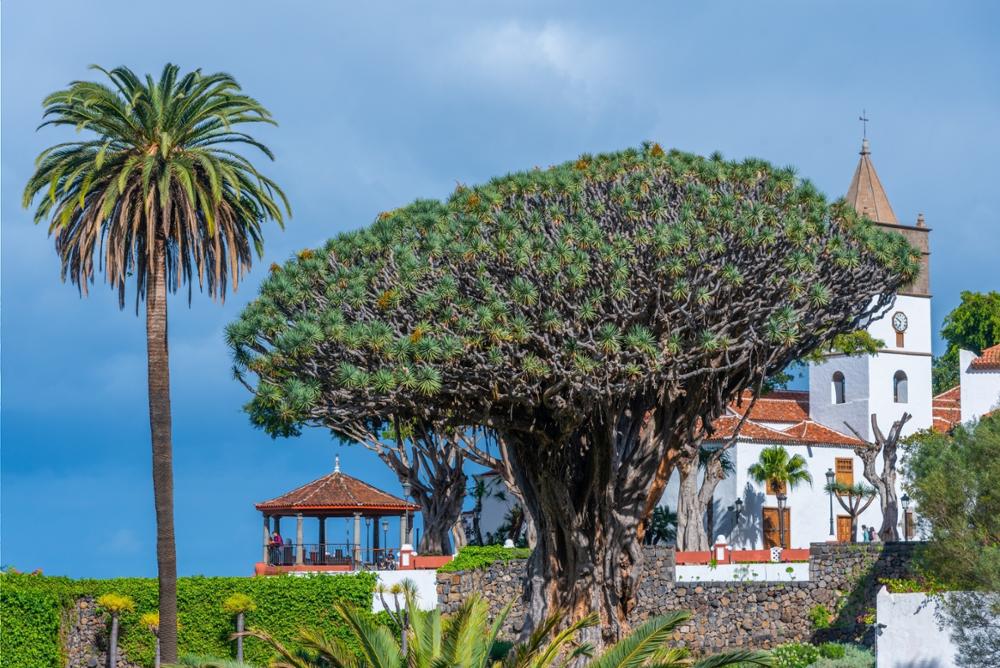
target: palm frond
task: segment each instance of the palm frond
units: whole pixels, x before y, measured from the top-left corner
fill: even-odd
[[[676,627],[691,617],[690,613],[682,611],[652,618],[641,625],[628,635],[602,654],[599,658],[590,664],[589,668],[639,668],[653,661],[666,649],[665,644],[671,637]]]

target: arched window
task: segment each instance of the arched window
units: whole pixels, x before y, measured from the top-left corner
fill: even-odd
[[[832,403],[839,404],[845,403],[845,378],[843,372],[837,371],[832,375],[831,390],[831,397]]]
[[[893,394],[895,403],[908,403],[908,383],[907,376],[901,369],[894,374],[893,385]]]

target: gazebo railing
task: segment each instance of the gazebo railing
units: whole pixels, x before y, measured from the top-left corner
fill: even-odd
[[[371,548],[350,543],[331,543],[302,543],[302,566],[333,566],[346,567],[351,570],[395,570],[398,565],[398,548]],[[268,566],[295,566],[300,564],[297,560],[299,546],[293,543],[286,543],[282,545],[270,547],[268,553]]]

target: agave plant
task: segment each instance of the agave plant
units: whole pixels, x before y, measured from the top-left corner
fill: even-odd
[[[763,651],[742,650],[718,654],[698,660],[691,659],[689,649],[667,646],[677,627],[692,617],[689,612],[677,612],[650,619],[594,659],[594,646],[577,640],[580,631],[598,624],[598,615],[593,613],[562,628],[563,614],[551,615],[535,628],[527,640],[510,648],[504,657],[496,658],[494,654],[498,636],[512,605],[508,605],[491,624],[488,605],[480,596],[471,596],[453,615],[443,616],[439,610],[422,611],[411,605],[410,627],[406,634],[409,641],[405,652],[389,629],[351,606],[338,604],[337,609],[361,652],[357,654],[341,640],[307,630],[299,631],[299,649],[289,648],[266,632],[252,629],[246,633],[271,645],[281,657],[270,665],[274,668],[444,668],[546,668],[584,665],[588,668],[722,668],[730,666],[773,666],[771,655]],[[407,604],[414,603],[412,595],[407,594]]]

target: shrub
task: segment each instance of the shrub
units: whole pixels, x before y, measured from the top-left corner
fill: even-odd
[[[809,668],[875,668],[875,656],[869,651],[861,647],[853,645],[846,645],[834,643],[825,643],[821,648],[826,645],[836,645],[843,649],[844,655],[838,658],[820,658],[809,666]]]
[[[135,611],[135,602],[131,597],[114,593],[108,593],[100,596],[96,599],[97,606],[112,614],[121,614]]]
[[[772,656],[775,668],[807,668],[820,657],[819,652],[815,647],[809,644],[799,643],[789,643],[776,647],[772,652]]]
[[[267,631],[290,646],[297,647],[298,628],[306,627],[351,643],[349,632],[333,611],[335,602],[345,601],[365,610],[370,610],[376,577],[369,572],[355,575],[302,577],[183,577],[178,579],[179,649],[181,653],[223,657],[231,655],[232,616],[219,603],[240,592],[256,602],[256,610],[246,613],[247,624]],[[0,619],[0,650],[2,665],[61,668],[66,663],[60,640],[60,619],[82,597],[100,599],[112,593],[134,600],[135,610],[121,613],[121,650],[134,664],[153,665],[155,637],[141,628],[142,615],[157,610],[157,583],[155,578],[124,578],[108,580],[73,580],[66,578],[8,574],[0,575],[0,603],[4,611]],[[245,661],[253,665],[266,665],[273,656],[272,650],[256,639],[248,639],[245,648]]]
[[[530,548],[506,548],[496,545],[489,546],[468,546],[461,548],[456,558],[439,568],[438,572],[451,572],[482,569],[496,562],[507,562],[517,559],[527,559],[531,553]]]
[[[823,604],[817,604],[811,608],[808,614],[811,623],[814,629],[828,629],[831,625],[831,613]]]
[[[258,608],[251,597],[241,592],[237,592],[228,597],[223,604],[223,610],[233,615],[252,612]]]
[[[826,642],[818,646],[819,653],[822,658],[833,659],[839,659],[844,657],[846,652],[846,647],[842,644],[834,642]]]

